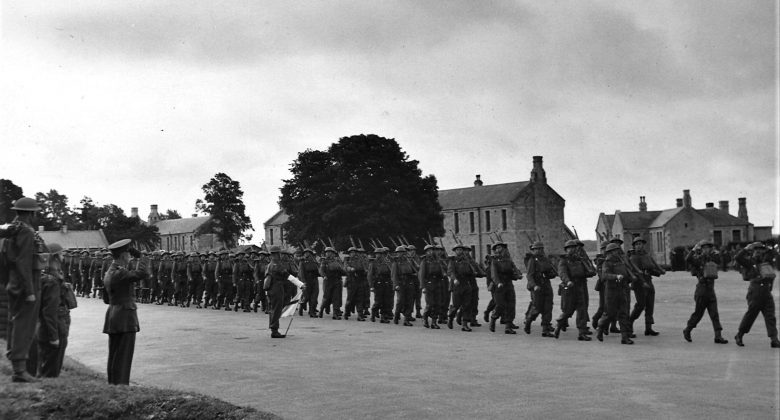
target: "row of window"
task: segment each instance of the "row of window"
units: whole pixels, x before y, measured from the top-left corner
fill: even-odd
[[[484,213],[484,232],[492,232],[491,217],[491,211],[487,209]],[[475,212],[471,210],[468,214],[469,226],[469,233],[475,233],[477,229],[475,221]],[[501,209],[501,230],[506,231],[507,229],[507,213],[506,209]],[[454,233],[460,233],[460,214],[454,211]]]
[[[187,235],[180,235],[176,236],[170,235],[165,236],[166,245],[165,250],[186,250],[185,246],[187,237]],[[194,235],[188,235],[189,243],[189,250],[195,250],[194,240],[195,242]]]

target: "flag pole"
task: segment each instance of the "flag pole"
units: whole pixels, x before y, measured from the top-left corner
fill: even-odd
[[[296,313],[300,304],[300,298],[297,303],[296,301],[295,311],[294,309],[293,313],[290,318],[291,318],[287,328],[286,329],[284,335],[286,336],[289,330]]]

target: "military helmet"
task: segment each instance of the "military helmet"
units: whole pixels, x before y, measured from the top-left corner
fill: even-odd
[[[600,250],[604,250],[607,247],[608,243],[609,242],[602,242],[599,247]]]
[[[360,247],[356,248],[356,250],[358,253],[366,253],[366,250],[364,248]]]
[[[406,251],[406,247],[402,245],[400,245],[395,248],[395,252],[404,252]]]
[[[535,241],[530,247],[531,250],[538,249],[544,249],[544,245],[543,242],[539,241]]]
[[[406,246],[407,251],[416,251],[416,247],[414,245],[410,244]]]
[[[454,251],[458,249],[467,249],[469,248],[462,244],[457,244],[451,249]]]
[[[337,251],[332,247],[329,246],[324,249],[324,252],[330,252],[337,253]]]
[[[376,247],[378,248],[374,248],[374,253],[384,253],[388,252],[388,249],[383,247]]]
[[[620,249],[621,248],[620,245],[619,245],[615,243],[609,243],[606,248],[606,252],[608,252]]]
[[[499,247],[504,246],[502,247],[507,247],[507,244],[501,241],[497,241],[499,242],[495,242],[492,246],[493,251],[494,250]]]
[[[610,239],[609,243],[622,244],[623,244],[624,241],[621,239],[617,237]]]
[[[41,209],[38,203],[35,199],[27,197],[23,197],[18,199],[13,202],[12,210],[23,211],[37,211]]]
[[[576,238],[574,240],[577,246],[583,246],[586,244],[580,240]]]
[[[199,255],[198,253],[193,251],[194,252],[192,252],[188,255],[191,257],[198,257]]]
[[[259,253],[261,255],[266,255],[266,256],[270,255],[270,252],[266,250],[260,250]]]
[[[579,246],[579,245],[576,240],[567,240],[564,245],[564,249],[566,249],[570,247],[575,247]]]
[[[444,250],[445,249],[442,245],[438,244],[433,244],[434,249]]]
[[[57,243],[50,243],[52,244],[47,244],[47,247],[50,254],[54,254],[59,252],[63,250],[62,246]]]
[[[315,253],[313,249],[309,248],[305,248],[303,251],[304,254],[309,253],[313,255],[315,255]]]
[[[86,249],[82,250],[81,252],[82,256],[84,254],[89,255],[89,251]]]
[[[347,252],[357,252],[357,248],[353,246],[352,246],[348,248]]]
[[[429,244],[425,246],[423,250],[426,252],[429,250],[434,249],[436,249],[437,248],[433,245]],[[398,251],[398,249],[395,250]]]
[[[747,250],[760,249],[766,249],[766,245],[759,241],[758,241],[751,243],[745,247]]]
[[[271,254],[276,253],[281,253],[281,247],[277,245],[272,245],[274,246],[271,246],[269,251],[270,251]]]
[[[637,243],[640,242],[647,243],[647,241],[640,236],[636,236],[632,241],[632,245]]]
[[[711,241],[707,239],[702,239],[704,240],[699,241],[699,243],[697,244],[699,247],[708,246],[714,247],[714,243]]]

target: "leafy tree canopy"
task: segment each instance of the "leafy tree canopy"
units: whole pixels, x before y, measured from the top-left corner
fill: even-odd
[[[176,210],[168,209],[165,214],[161,215],[161,220],[181,219],[182,217],[178,211]]]
[[[127,216],[121,208],[114,204],[99,206],[93,202],[91,198],[86,196],[80,201],[81,207],[77,217],[83,229],[92,230],[102,229],[109,243],[127,238],[133,240],[136,246],[143,249],[155,249],[160,238],[158,228],[143,222],[140,218]]]
[[[44,230],[57,230],[63,225],[69,228],[75,228],[78,224],[78,220],[76,215],[68,204],[68,196],[58,193],[57,189],[52,189],[47,193],[37,192],[35,198],[42,209],[37,214],[37,221],[39,225],[44,226]]]
[[[345,248],[350,242],[349,237],[366,239],[377,238],[390,247],[389,238],[403,236],[419,245],[427,235],[442,236],[444,232],[436,178],[432,175],[423,176],[416,160],[411,160],[394,139],[389,139],[374,135],[357,135],[342,138],[326,151],[307,150],[300,153],[291,166],[293,178],[285,180],[281,192],[280,205],[290,218],[283,226],[287,242],[295,244],[331,237],[339,248]]]
[[[15,211],[11,210],[13,201],[23,197],[23,192],[22,188],[16,185],[10,180],[4,179],[0,179],[0,224],[9,223],[14,219],[16,215]]]
[[[202,213],[211,215],[212,219],[201,227],[198,233],[207,233],[212,232],[229,248],[235,247],[239,239],[251,240],[251,235],[244,232],[253,229],[250,218],[245,213],[245,206],[243,202],[243,192],[238,181],[234,181],[227,175],[223,173],[217,173],[208,183],[203,185],[204,199],[196,199],[196,210]]]

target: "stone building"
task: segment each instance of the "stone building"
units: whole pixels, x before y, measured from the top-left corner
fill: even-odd
[[[284,230],[282,226],[290,217],[282,210],[280,210],[264,223],[265,241],[265,245],[270,246],[277,245],[285,248],[287,244],[284,238]]]
[[[157,248],[168,251],[199,252],[221,249],[225,245],[218,240],[215,234],[198,232],[205,224],[211,220],[211,216],[198,217],[196,213],[189,218],[172,219],[162,220],[159,213],[157,204],[152,204],[148,218],[148,223],[157,227],[159,231],[160,241]],[[131,217],[138,217],[138,209],[134,206],[131,210]]]
[[[475,257],[481,261],[490,252],[497,233],[508,246],[510,253],[518,266],[522,266],[523,256],[527,253],[532,242],[540,239],[544,242],[547,252],[553,254],[562,254],[564,242],[574,236],[564,223],[565,200],[548,184],[542,156],[534,156],[529,180],[502,184],[485,185],[478,174],[472,187],[443,190],[439,190],[439,202],[442,207],[444,229],[446,233],[441,240],[449,253],[455,244],[453,232],[463,244],[472,248]]]
[[[56,243],[60,245],[65,249],[86,249],[93,250],[104,249],[108,246],[108,242],[102,229],[96,230],[69,230],[65,224],[57,231],[44,231],[42,226],[39,227],[38,234],[47,244]]]
[[[683,191],[683,197],[678,199],[674,208],[663,210],[648,210],[644,195],[640,197],[639,211],[622,212],[618,210],[610,215],[603,213],[599,215],[596,228],[597,237],[600,242],[612,237],[624,240],[624,248],[630,249],[633,238],[641,237],[647,240],[646,249],[651,252],[659,263],[671,264],[671,253],[677,249],[691,246],[702,239],[710,239],[719,247],[733,243],[752,241],[756,239],[754,225],[748,221],[746,198],[738,198],[739,206],[737,216],[731,215],[728,201],[720,201],[717,209],[713,203],[707,203],[703,209],[694,209],[689,189]]]

